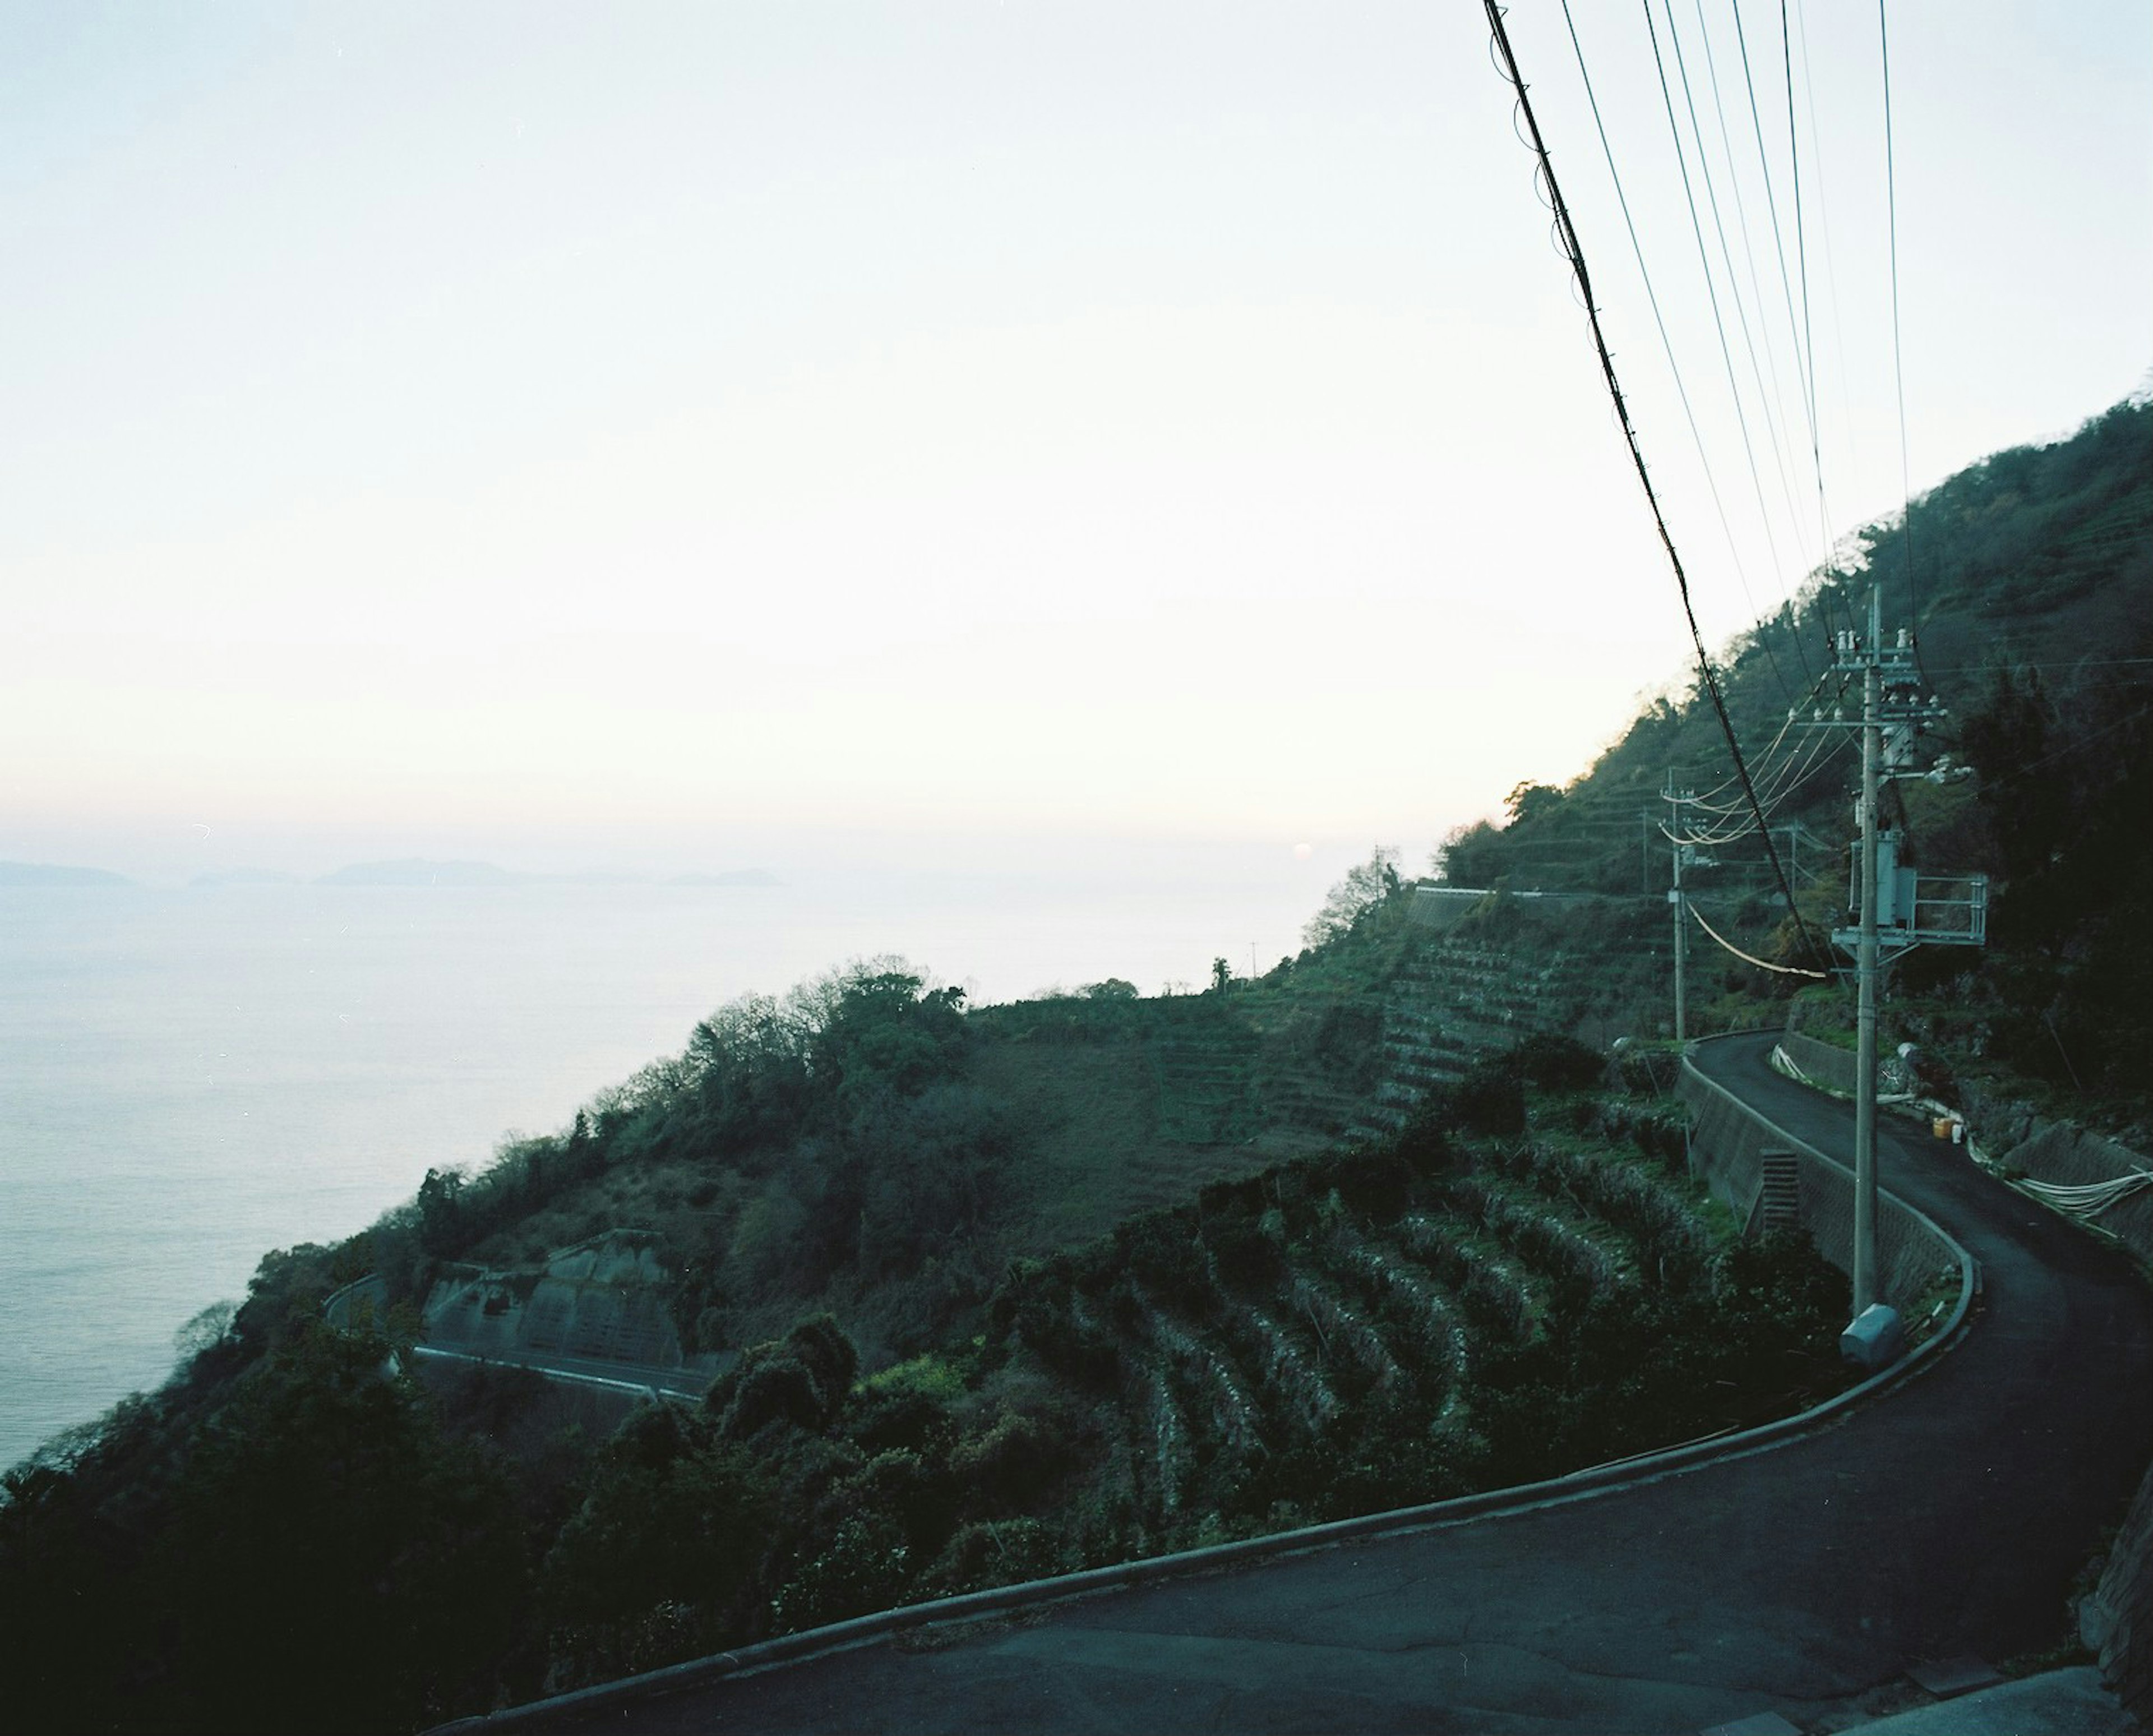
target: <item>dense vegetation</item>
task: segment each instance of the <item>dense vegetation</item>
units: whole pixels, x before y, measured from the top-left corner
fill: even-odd
[[[1742,1244],[1705,1211],[1682,1168],[1681,1123],[1662,1098],[1594,1091],[1604,1063],[1566,1040],[1539,1039],[1437,1096],[1401,1134],[1213,1184],[1182,1206],[1137,1215],[1090,1245],[1009,1265],[976,1314],[918,1355],[868,1372],[840,1321],[820,1312],[749,1350],[700,1406],[646,1405],[601,1441],[538,1377],[499,1370],[422,1385],[402,1370],[400,1316],[357,1332],[323,1325],[319,1302],[357,1251],[300,1250],[267,1260],[247,1301],[162,1394],[127,1406],[74,1453],[11,1474],[0,1520],[0,1634],[14,1703],[30,1723],[123,1728],[400,1728],[901,1601],[1533,1478],[1785,1410],[1833,1381],[1845,1283],[1804,1244]],[[921,1060],[916,1097],[936,1089],[934,1055],[893,1040],[876,1052]],[[929,1038],[949,1005],[912,996]]]
[[[1774,750],[1789,707],[1842,702],[1825,673],[1834,631],[1865,624],[1869,588],[1880,588],[1886,629],[1916,622],[1925,677],[1953,715],[1925,747],[1972,770],[1970,782],[1891,784],[1889,820],[1907,832],[1911,861],[1930,873],[1984,873],[1993,877],[1992,944],[1984,951],[1918,952],[1896,974],[1896,1033],[1932,1044],[1940,1066],[2041,1096],[2120,1125],[2153,1120],[2153,1016],[2141,989],[2153,967],[2153,872],[2142,842],[2153,774],[2153,400],[2118,405],[2063,440],[1997,453],[1915,501],[1907,514],[1857,532],[1798,599],[1730,647],[1718,669],[1738,733],[1774,798],[1777,848],[1813,933],[1844,921],[1854,754],[1845,741],[1815,756],[1799,729]],[[1667,883],[1667,849],[1652,828],[1664,781],[1708,791],[1729,777],[1728,755],[1709,702],[1694,688],[1652,703],[1585,773],[1563,787],[1523,782],[1511,793],[1504,824],[1464,827],[1448,842],[1439,866],[1454,884],[1655,893]],[[1753,837],[1687,871],[1714,924],[1763,955],[1807,966],[1818,962],[1792,928],[1759,841]],[[1700,935],[1693,998],[1708,1016],[1732,1019],[1789,992],[1790,985],[1716,954]]]
[[[1124,982],[968,1013],[960,990],[934,988],[898,960],[878,960],[831,974],[780,1000],[751,995],[699,1024],[683,1054],[654,1063],[580,1112],[565,1134],[516,1141],[476,1177],[430,1173],[414,1208],[375,1227],[367,1256],[399,1299],[416,1300],[441,1260],[513,1265],[613,1226],[659,1232],[674,1275],[673,1315],[685,1347],[723,1349],[778,1332],[805,1311],[837,1311],[874,1362],[913,1353],[984,1304],[1009,1258],[1101,1233],[1127,1211],[1181,1198],[1212,1175],[1329,1144],[1374,1083],[1385,958],[1404,944],[1396,919],[1384,934],[1341,938],[1335,956],[1280,965],[1264,985],[1145,1000]]]

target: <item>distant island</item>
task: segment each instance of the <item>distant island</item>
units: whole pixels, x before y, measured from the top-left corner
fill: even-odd
[[[109,871],[77,866],[0,862],[0,887],[54,887],[130,886],[137,883],[129,878]]]
[[[289,885],[300,883],[301,877],[286,871],[247,867],[237,867],[226,869],[205,871],[196,875],[189,883],[194,887],[214,887],[229,885],[270,884]]]
[[[496,886],[515,883],[527,878],[490,863],[464,861],[435,861],[411,858],[352,864],[319,878],[315,883],[325,885],[360,886]]]
[[[575,873],[532,874],[512,871],[489,863],[411,858],[353,864],[318,878],[316,884],[344,886],[400,886],[489,887],[529,883],[566,883],[607,886],[654,883],[647,876],[595,869]],[[678,875],[659,883],[681,886],[724,887],[771,887],[782,883],[759,868],[717,873]]]

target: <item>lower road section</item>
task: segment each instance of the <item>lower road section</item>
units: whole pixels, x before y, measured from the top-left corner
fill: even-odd
[[[1054,1605],[1006,1621],[879,1643],[661,1695],[549,1710],[538,1727],[562,1732],[1326,1731],[1677,1732],[1774,1710],[1802,1728],[1852,1708],[1918,1662],[1970,1652],[1998,1661],[2065,1640],[2074,1579],[2122,1509],[2153,1448],[2153,1305],[2126,1260],[1974,1169],[1960,1152],[1888,1119],[1879,1133],[1884,1185],[1926,1212],[1974,1254],[1984,1285],[1971,1331],[1926,1373],[1830,1428],[1783,1444],[1590,1498]],[[1835,1157],[1851,1154],[1851,1110],[1771,1074],[1767,1036],[1705,1044],[1699,1066],[1789,1131]]]

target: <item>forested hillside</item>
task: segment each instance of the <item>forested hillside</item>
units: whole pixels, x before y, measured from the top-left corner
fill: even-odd
[[[1911,861],[1930,873],[1984,873],[1993,877],[1992,945],[1985,951],[1916,952],[1894,975],[1903,1031],[1932,1043],[1945,1063],[2084,1101],[2114,1121],[2142,1123],[2153,1110],[2153,1020],[2141,988],[2153,970],[2153,871],[2142,841],[2153,781],[2153,401],[2138,398],[2111,409],[2063,440],[1998,453],[1921,496],[1906,516],[1858,531],[1793,603],[1728,648],[1717,665],[1728,709],[1767,803],[1779,859],[1815,933],[1844,920],[1856,755],[1848,732],[1787,726],[1788,715],[1859,706],[1829,673],[1833,634],[1865,624],[1870,588],[1881,588],[1885,629],[1914,624],[1925,681],[1952,715],[1920,747],[1922,766],[1946,756],[1973,774],[1965,781],[1891,784],[1886,821],[1905,828]],[[1717,717],[1696,685],[1648,707],[1591,768],[1565,785],[1519,784],[1503,823],[1463,829],[1442,854],[1443,876],[1460,886],[1567,888],[1656,897],[1668,883],[1667,848],[1655,829],[1669,776],[1713,806],[1689,811],[1692,823],[1732,830],[1743,802]],[[1809,967],[1818,962],[1788,921],[1761,841],[1752,836],[1712,851],[1687,874],[1713,924],[1766,958]],[[1702,1005],[1728,996],[1722,1015],[1791,992],[1791,985],[1731,960],[1696,935]]]

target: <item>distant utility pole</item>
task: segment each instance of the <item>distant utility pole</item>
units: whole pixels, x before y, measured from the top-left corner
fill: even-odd
[[[1861,677],[1864,702],[1859,722],[1820,715],[1809,720],[1814,726],[1858,728],[1862,740],[1861,778],[1852,900],[1857,925],[1834,932],[1834,941],[1855,956],[1857,982],[1857,1063],[1855,1098],[1854,1311],[1857,1320],[1878,1299],[1876,1119],[1879,987],[1882,967],[1918,944],[1982,944],[1985,939],[1986,878],[1957,877],[1969,889],[1965,896],[1922,895],[1921,877],[1896,865],[1897,835],[1879,837],[1879,784],[1891,777],[1927,775],[1911,770],[1912,743],[1920,729],[1946,715],[1941,704],[1922,696],[1911,631],[1902,627],[1891,644],[1883,643],[1880,593],[1871,591],[1868,634],[1846,630],[1838,634],[1835,672]],[[1880,854],[1890,858],[1889,875],[1879,875]]]
[[[1806,826],[1798,821],[1772,828],[1774,834],[1784,837],[1787,842],[1789,888],[1799,885],[1802,872],[1799,858],[1799,848],[1805,837],[1814,846],[1818,841]],[[1817,878],[1817,870],[1810,870],[1811,879]]]

